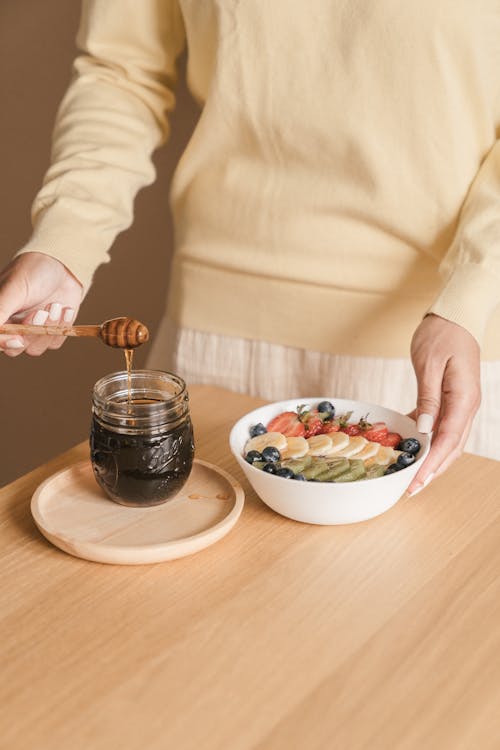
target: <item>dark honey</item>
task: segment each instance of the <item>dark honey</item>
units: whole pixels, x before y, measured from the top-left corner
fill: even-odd
[[[170,386],[174,385],[178,390],[183,388],[182,380],[170,374],[152,371],[152,386],[148,386],[148,371],[134,371],[129,392],[129,373],[116,373],[107,379],[114,377],[115,383],[102,388],[102,381],[96,384],[94,391],[94,403],[90,439],[91,460],[97,482],[112,500],[121,504],[136,506],[150,506],[165,502],[175,496],[186,482],[191,471],[194,453],[193,430],[187,406],[187,393],[184,388],[181,392],[166,393],[166,398],[161,398],[162,375],[168,377]],[[117,392],[113,394],[113,384]]]

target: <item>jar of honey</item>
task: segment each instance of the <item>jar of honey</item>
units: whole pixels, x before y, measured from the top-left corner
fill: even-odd
[[[112,373],[101,378],[93,387],[90,444],[91,460],[96,480],[111,500],[124,505],[139,507],[161,504],[175,497],[188,478],[192,467],[194,452],[194,441],[189,409],[189,399],[185,382],[173,373],[149,370],[136,370]]]

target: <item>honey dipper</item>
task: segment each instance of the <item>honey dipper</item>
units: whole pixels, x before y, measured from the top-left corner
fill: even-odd
[[[46,325],[5,324],[0,326],[0,334],[29,335],[82,336],[99,338],[108,346],[125,349],[133,349],[149,340],[149,332],[147,327],[137,320],[126,317],[119,317],[105,321],[99,325],[54,326]]]

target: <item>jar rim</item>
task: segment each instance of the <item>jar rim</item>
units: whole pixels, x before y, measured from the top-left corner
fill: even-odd
[[[133,381],[142,377],[154,377],[177,384],[181,389],[177,392],[172,394],[171,398],[176,398],[183,395],[187,389],[186,382],[178,375],[169,371],[150,369],[142,368],[144,369],[134,369],[130,371],[130,378]],[[115,381],[118,381],[124,377],[128,380],[129,374],[127,370],[119,370],[102,376],[94,385],[94,392],[96,392],[105,385],[110,384]]]
[[[179,421],[185,417],[188,411],[188,396],[186,383],[180,376],[168,371],[140,369],[130,371],[131,402],[128,398],[129,390],[129,374],[125,369],[107,374],[95,383],[92,396],[93,410],[98,418],[110,425],[132,428],[134,431],[153,427],[157,427]],[[154,399],[152,403],[133,403],[139,397]]]

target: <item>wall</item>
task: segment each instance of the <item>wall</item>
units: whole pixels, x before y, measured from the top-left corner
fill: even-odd
[[[80,6],[79,0],[0,0],[0,88],[1,106],[0,129],[0,266],[4,266],[30,235],[30,206],[48,163],[51,131],[56,108],[69,79]],[[0,355],[0,486],[88,437],[91,388],[102,374],[123,368],[122,354],[93,340],[70,339],[59,351],[50,351],[38,358],[25,355],[12,359]],[[165,302],[166,282],[172,247],[172,228],[168,207],[168,189],[173,170],[195,124],[198,112],[184,87],[180,85],[176,112],[171,120],[173,131],[168,146],[160,151],[155,160],[159,176],[155,184],[137,196],[134,226],[116,240],[112,253],[112,262],[98,269],[93,286],[80,310],[78,323],[96,323],[120,315],[130,315],[146,322],[154,336]],[[143,363],[146,352],[138,349],[136,359],[138,367]]]

